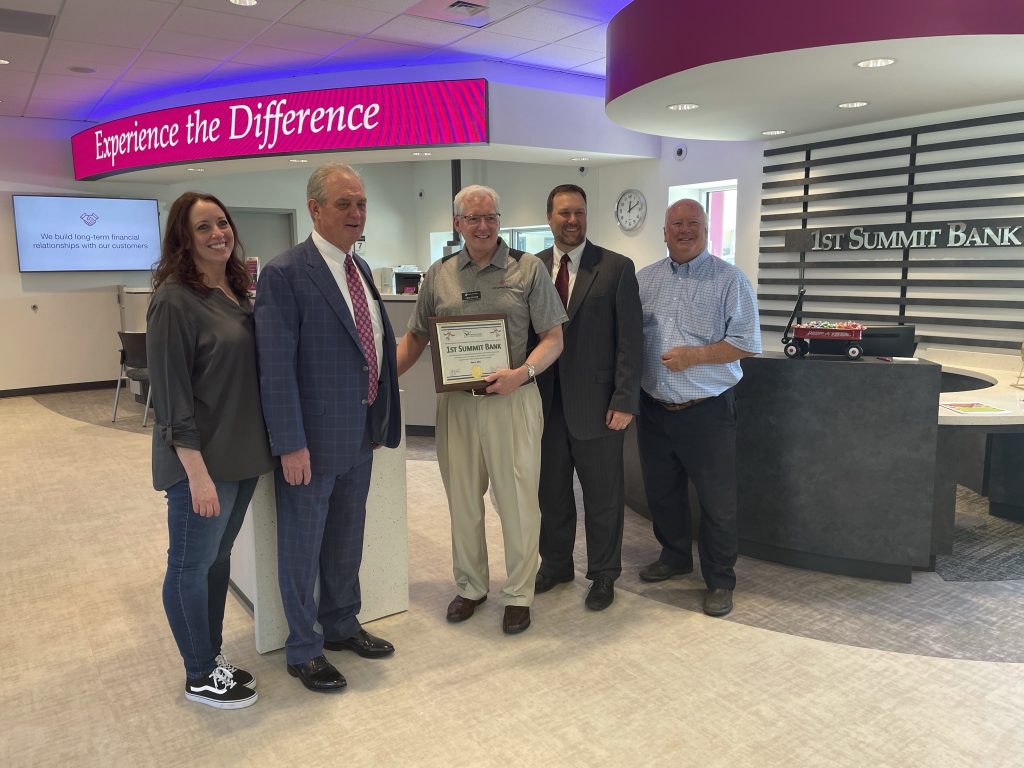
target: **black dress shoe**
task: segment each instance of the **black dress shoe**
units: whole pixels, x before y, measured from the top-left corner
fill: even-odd
[[[350,650],[362,657],[374,659],[388,656],[394,653],[395,649],[393,645],[385,640],[360,629],[357,634],[344,640],[332,641],[324,639],[323,647],[331,651]]]
[[[473,599],[464,597],[457,595],[450,603],[447,609],[446,616],[447,621],[455,623],[464,621],[468,619],[474,614],[476,606],[486,601],[487,596],[485,595],[478,599]]]
[[[347,682],[343,675],[322,655],[301,664],[294,665],[288,664],[287,668],[290,675],[299,678],[305,687],[316,692],[330,692],[339,691],[347,687]]]
[[[642,568],[639,572],[640,579],[647,582],[658,582],[678,577],[692,573],[693,569],[692,565],[688,567],[676,567],[658,560]]]
[[[524,632],[530,625],[530,608],[526,606],[505,606],[502,627],[505,634],[514,634]]]
[[[603,610],[610,606],[614,599],[614,592],[613,581],[608,575],[597,575],[594,580],[585,600],[586,607],[592,610],[598,611]]]
[[[703,609],[705,614],[714,617],[721,617],[730,613],[733,607],[733,590],[724,588],[708,588],[705,598]]]
[[[561,578],[554,578],[538,572],[535,581],[535,594],[541,594],[549,591],[560,584],[572,582],[575,579],[573,575]]]

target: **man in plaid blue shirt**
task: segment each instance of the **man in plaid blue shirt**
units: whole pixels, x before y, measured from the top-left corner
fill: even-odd
[[[739,360],[762,352],[755,291],[741,270],[707,252],[707,214],[695,200],[681,200],[667,208],[664,235],[670,256],[637,272],[643,315],[644,349],[638,441],[647,499],[656,538],[663,547],[658,559],[639,571],[644,581],[661,581],[693,572],[688,480],[693,480],[702,507],[698,547],[702,574],[707,586],[703,609],[710,616],[724,616],[732,610],[738,542],[736,503],[736,412],[734,388],[743,375]]]

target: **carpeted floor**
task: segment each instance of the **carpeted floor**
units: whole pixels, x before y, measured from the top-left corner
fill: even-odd
[[[987,500],[965,489],[959,489],[954,554],[942,558],[935,573],[917,572],[910,586],[817,573],[741,556],[737,565],[736,611],[725,620],[758,628],[852,646],[948,658],[1024,662],[1024,613],[1016,609],[1024,584],[1015,582],[1024,554],[1024,525],[1001,521],[987,515]],[[656,585],[638,579],[637,571],[659,553],[647,520],[627,509],[623,546],[623,572],[616,587],[670,606],[700,614],[704,586],[698,574]],[[116,424],[109,423],[113,391],[98,390],[35,396],[36,402],[62,415],[87,423],[138,433],[150,433],[141,427],[142,405],[123,397]],[[433,437],[408,437],[407,458],[412,461],[436,461]],[[588,585],[581,573],[587,561],[581,524],[575,555],[578,590]],[[538,606],[559,599],[553,594],[537,596]],[[577,507],[583,508],[577,484]]]
[[[283,652],[256,653],[251,618],[236,599],[227,600],[225,653],[258,677],[260,701],[247,710],[221,712],[184,701],[180,662],[160,601],[166,547],[165,502],[149,485],[149,438],[64,417],[29,397],[0,398],[0,617],[0,766],[79,766],[83,768],[217,766],[333,768],[340,763],[403,768],[498,768],[512,761],[524,768],[670,768],[697,764],[711,768],[1019,768],[1023,751],[1024,665],[1000,662],[1022,660],[1024,581],[947,583],[935,574],[916,574],[912,584],[890,584],[832,577],[741,558],[736,610],[725,620],[707,618],[699,610],[700,581],[694,577],[659,585],[640,584],[635,572],[654,552],[648,523],[637,515],[627,514],[623,571],[612,607],[600,613],[583,607],[587,583],[582,577],[536,598],[530,631],[509,638],[500,631],[503,560],[498,517],[486,516],[492,595],[471,621],[454,625],[443,619],[453,592],[448,514],[436,460],[408,460],[409,609],[366,627],[396,644],[396,655],[380,662],[341,652],[327,652],[349,680],[347,692],[332,696],[311,694],[286,673]]]
[[[1024,579],[1024,524],[992,516],[988,513],[988,500],[968,489],[959,486],[957,499],[956,518],[952,554],[936,557],[936,572],[946,581],[982,582]]]

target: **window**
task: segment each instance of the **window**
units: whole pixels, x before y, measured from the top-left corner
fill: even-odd
[[[554,241],[549,226],[541,225],[512,228],[503,228],[499,230],[499,235],[511,248],[535,254],[540,251],[552,246]],[[451,230],[442,232],[434,232],[430,234],[430,249],[431,263],[443,257],[445,252],[445,247],[452,236]]]

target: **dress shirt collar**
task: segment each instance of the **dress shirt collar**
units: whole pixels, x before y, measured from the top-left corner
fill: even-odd
[[[325,259],[329,259],[342,266],[348,254],[333,244],[328,241],[314,229],[311,234],[314,244]]]
[[[578,269],[582,257],[582,253],[586,246],[588,241],[584,239],[583,243],[564,254],[558,250],[557,245],[553,246],[553,267],[556,268],[560,265],[562,255],[568,255],[574,269]]]
[[[712,255],[705,249],[693,259],[688,262],[681,264],[677,263],[669,257],[667,259],[673,274],[680,274],[687,276],[698,273],[711,263]]]

